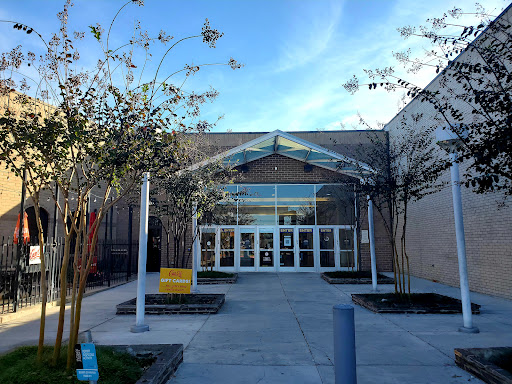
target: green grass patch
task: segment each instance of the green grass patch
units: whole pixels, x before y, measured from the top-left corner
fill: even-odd
[[[229,273],[216,271],[198,271],[197,273],[197,277],[200,278],[230,278],[234,276],[234,274],[233,273]]]
[[[67,346],[62,348],[61,357],[56,366],[52,367],[50,363],[54,348],[49,346],[44,348],[43,361],[40,365],[36,363],[37,347],[32,346],[18,348],[14,351],[0,357],[0,384],[40,384],[85,383],[76,379],[76,371],[66,371],[66,362]],[[102,346],[96,346],[99,371],[99,383],[106,384],[124,384],[135,383],[142,375],[145,368],[151,365],[154,359],[139,359],[127,353],[120,352],[110,347]]]

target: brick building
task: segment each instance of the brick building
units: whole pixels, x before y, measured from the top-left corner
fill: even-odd
[[[501,192],[492,192],[485,194],[477,194],[473,190],[462,185],[462,198],[468,272],[470,290],[512,299],[512,207],[510,203],[510,197]],[[459,271],[451,189],[449,184],[450,180],[450,169],[441,176],[441,180],[447,182],[447,187],[414,203],[409,206],[407,234],[410,265],[412,275],[454,286],[459,286]],[[430,136],[432,144],[438,151],[437,155],[448,159],[448,154],[436,146],[434,128],[448,125],[431,103],[415,98],[392,119],[384,128],[389,134],[390,146],[400,140],[403,134],[403,121],[409,121],[412,116],[421,117],[407,126]],[[438,92],[439,97],[446,96],[462,113],[463,121],[456,124],[473,123],[478,122],[476,115],[472,113],[472,106],[457,95],[463,92],[461,84],[441,73],[424,89],[434,93]],[[458,62],[468,65],[483,64],[476,50],[462,52],[452,63],[452,68]],[[510,26],[512,17],[512,6],[510,6],[496,19]],[[461,179],[467,170],[471,159],[460,164]],[[508,69],[508,74],[512,69],[510,59],[504,58],[502,62]],[[491,31],[480,34],[473,44],[479,46],[481,38]],[[499,40],[506,41],[505,36],[498,36]],[[511,130],[510,126],[499,128]]]
[[[366,210],[366,198],[355,193],[355,185],[359,183],[360,172],[355,169],[355,165],[364,166],[364,152],[373,145],[372,139],[386,140],[387,134],[382,131],[354,131],[298,132],[289,133],[275,131],[268,133],[214,133],[206,134],[207,151],[213,156],[208,161],[220,160],[227,164],[232,164],[238,172],[235,183],[225,187],[232,196],[217,206],[216,222],[201,226],[200,255],[197,259],[199,268],[208,266],[219,271],[287,271],[370,270],[370,248],[368,242],[368,218]],[[377,267],[381,271],[392,271],[392,263],[389,242],[379,215],[374,214]]]

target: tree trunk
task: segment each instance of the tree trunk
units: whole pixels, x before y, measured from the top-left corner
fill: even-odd
[[[71,369],[75,360],[74,353],[74,345],[76,344],[76,340],[74,338],[75,309],[76,299],[76,294],[78,281],[79,277],[78,264],[78,257],[80,253],[80,247],[82,235],[82,231],[80,229],[77,239],[74,256],[73,269],[74,273],[73,280],[71,300],[70,317],[70,325],[69,338],[67,356],[67,363],[66,367],[68,371]]]
[[[78,272],[78,268],[74,264],[74,273],[72,291],[71,301],[70,316],[70,327],[68,347],[67,354],[67,360],[66,369],[69,371],[72,367],[75,360],[74,352],[74,348],[76,341],[74,338],[74,326],[75,306],[77,285],[79,273]]]
[[[60,292],[60,301],[59,316],[57,332],[54,349],[52,360],[52,364],[55,366],[60,356],[61,345],[63,333],[65,316],[66,297],[67,279],[67,273],[69,260],[71,240],[73,231],[71,230],[65,237],[65,241],[64,252],[60,274],[60,285],[61,283]]]
[[[47,296],[46,267],[44,251],[44,238],[42,224],[40,218],[39,193],[35,193],[33,197],[34,205],[34,209],[36,217],[36,221],[38,229],[38,235],[40,252],[41,268],[41,313],[40,326],[38,347],[37,354],[37,362],[40,363],[42,362],[42,356],[44,344],[45,323]]]

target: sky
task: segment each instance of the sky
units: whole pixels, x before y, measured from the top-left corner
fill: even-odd
[[[180,44],[163,60],[161,73],[172,73],[187,64],[224,63],[232,57],[244,64],[243,68],[234,71],[228,66],[207,66],[186,81],[185,90],[205,91],[212,87],[220,93],[215,102],[202,108],[202,118],[214,122],[220,117],[213,132],[242,131],[252,132],[333,130],[344,129],[360,129],[358,113],[374,128],[389,121],[399,112],[401,94],[364,88],[352,96],[341,86],[354,75],[363,77],[363,70],[392,66],[399,67],[391,53],[411,48],[416,53],[428,48],[428,42],[401,38],[396,28],[408,25],[422,25],[428,17],[437,17],[456,6],[467,12],[475,12],[475,1],[431,0],[337,0],[145,0],[143,8],[132,3],[123,9],[112,28],[111,47],[122,44],[131,38],[136,20],[154,37],[163,29],[176,40],[181,37],[199,35],[206,17],[212,26],[225,34],[212,49],[198,39],[188,40]],[[88,31],[88,26],[99,23],[106,29],[125,1],[109,0],[76,0],[70,12],[69,29],[87,32],[87,37],[81,44],[81,61],[85,67],[95,67],[99,47]],[[48,39],[58,27],[57,13],[62,9],[63,1],[51,0],[0,0],[0,19],[22,22],[32,27]],[[20,43],[27,49],[41,49],[41,43],[35,38],[13,30],[11,25],[0,23],[0,52],[7,52]],[[403,74],[414,83],[425,87],[435,76],[434,72],[424,71],[417,74]],[[510,2],[502,0],[487,0],[482,3],[490,14],[498,15]],[[146,74],[154,73],[164,52],[164,46],[156,46],[147,69]]]

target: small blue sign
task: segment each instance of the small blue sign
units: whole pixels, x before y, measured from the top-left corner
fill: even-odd
[[[81,381],[97,381],[99,378],[99,373],[97,369],[77,369],[77,379]]]
[[[77,369],[76,371],[78,380],[85,381],[95,381],[99,379],[99,374],[95,346],[91,343],[80,343],[80,349],[76,348]]]

